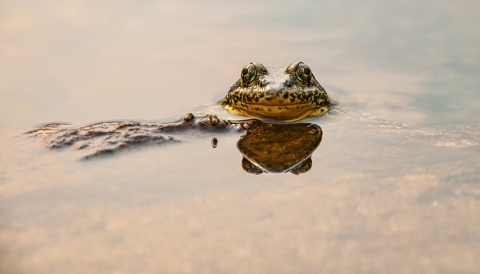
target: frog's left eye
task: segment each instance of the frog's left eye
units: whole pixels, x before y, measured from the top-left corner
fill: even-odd
[[[302,63],[299,63],[296,69],[296,74],[297,78],[301,80],[301,82],[305,83],[306,84],[310,83],[310,78],[311,80],[312,74],[311,69],[306,65]]]
[[[249,65],[245,66],[242,70],[241,74],[242,84],[243,86],[247,86],[249,84],[254,81],[257,75],[257,71],[255,65],[251,63]]]

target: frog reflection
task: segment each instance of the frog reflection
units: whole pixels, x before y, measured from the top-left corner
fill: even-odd
[[[262,122],[257,120],[250,124],[245,135],[241,137],[237,144],[237,148],[243,154],[242,167],[246,172],[258,175],[265,172],[276,173],[282,173],[289,172],[296,174],[304,173],[310,170],[312,166],[311,155],[319,145],[322,139],[323,132],[318,125],[306,123],[290,124],[274,124]]]

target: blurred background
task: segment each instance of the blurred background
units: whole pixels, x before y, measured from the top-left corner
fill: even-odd
[[[191,106],[212,103],[222,98],[230,86],[239,76],[241,69],[251,61],[258,61],[266,66],[283,67],[300,60],[312,67],[317,78],[337,100],[381,115],[386,118],[401,117],[406,123],[421,124],[455,123],[479,120],[475,113],[479,100],[479,17],[475,2],[413,1],[394,2],[370,1],[359,3],[352,1],[319,2],[309,1],[248,1],[234,2],[212,1],[146,1],[141,3],[128,1],[98,3],[93,1],[50,1],[46,3],[34,1],[0,1],[1,64],[0,101],[2,113],[0,120],[0,131],[18,130],[41,123],[60,120],[76,124],[111,119],[156,119],[182,114]]]

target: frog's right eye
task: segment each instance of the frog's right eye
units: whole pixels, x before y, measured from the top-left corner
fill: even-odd
[[[255,65],[252,63],[248,64],[250,65],[245,66],[242,70],[241,75],[242,85],[245,86],[249,85],[249,84],[255,80],[257,75],[257,71]]]

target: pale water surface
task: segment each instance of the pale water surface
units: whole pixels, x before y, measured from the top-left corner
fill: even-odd
[[[238,1],[234,2],[216,1],[120,1],[99,3],[95,1],[1,1],[0,12],[0,273],[480,273],[480,232],[480,106],[480,7],[476,1],[361,1]],[[266,66],[282,67],[299,60],[306,62],[333,99],[352,111],[339,116],[310,119],[324,128],[323,142],[313,155],[313,168],[305,174],[264,174],[257,176],[244,172],[236,145],[239,134],[198,136],[179,143],[143,148],[87,161],[80,161],[82,153],[74,149],[48,150],[41,141],[29,139],[23,133],[40,124],[65,121],[77,125],[114,120],[167,121],[203,105],[209,105],[222,98],[248,62],[257,60]],[[213,150],[209,142],[212,136],[219,138],[219,146]]]

